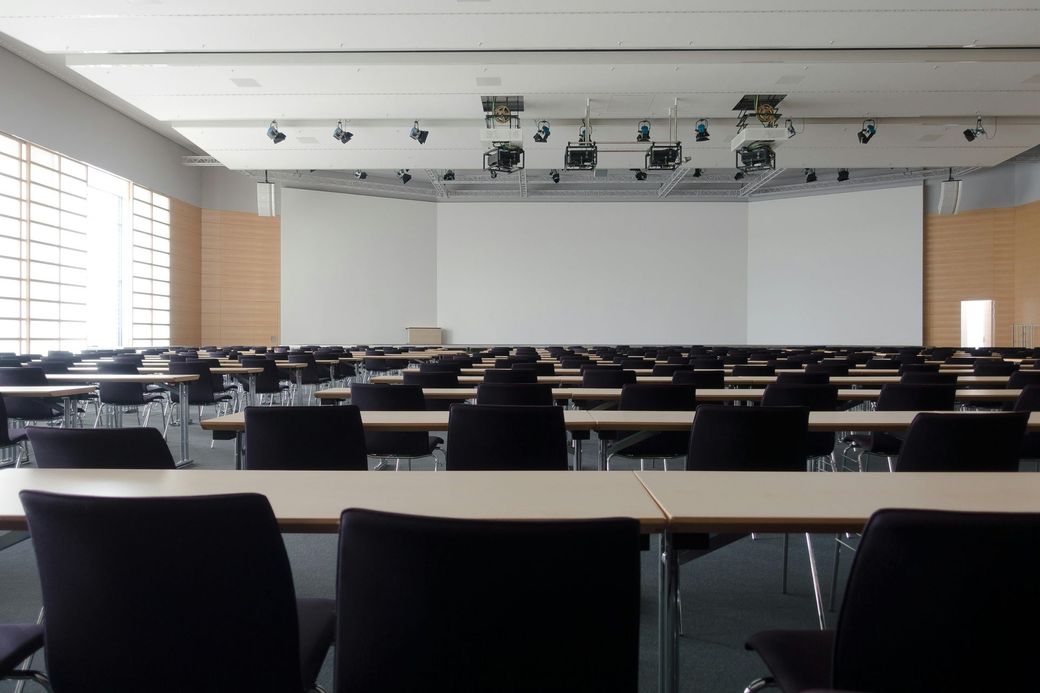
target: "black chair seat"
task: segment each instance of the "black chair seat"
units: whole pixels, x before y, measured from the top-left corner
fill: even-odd
[[[12,444],[21,442],[27,440],[27,434],[24,428],[9,428],[7,431],[7,440],[6,444]]]
[[[825,688],[831,684],[832,652],[835,634],[833,630],[813,631],[791,630],[772,630],[757,633],[746,642],[745,647],[758,653],[769,669],[781,690],[790,693],[816,688]]]
[[[44,645],[44,629],[42,625],[28,624],[5,624],[0,626],[0,674],[5,674],[12,671],[24,660]]]
[[[316,680],[334,637],[335,621],[335,603],[334,599],[310,598],[297,598],[297,611],[299,626],[299,637],[301,672],[304,690],[308,690]]]

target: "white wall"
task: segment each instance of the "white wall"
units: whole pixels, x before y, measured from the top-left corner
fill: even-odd
[[[201,203],[201,175],[198,168],[184,167],[180,157],[192,153],[175,143],[114,110],[10,52],[0,48],[0,130],[111,172],[166,195],[197,205]]]
[[[436,238],[436,215],[434,203],[408,201],[283,188],[281,222],[281,339],[287,343],[329,343],[404,342],[406,327],[437,325]]]
[[[918,344],[922,341],[923,225],[921,186],[753,202],[748,207],[748,342],[755,344],[807,343],[850,344]]]
[[[739,203],[486,203],[478,204],[442,204],[437,207],[438,322],[448,331],[447,340],[459,343],[700,343],[743,342],[746,335],[746,205]]]

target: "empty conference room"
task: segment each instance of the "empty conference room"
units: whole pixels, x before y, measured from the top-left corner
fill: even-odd
[[[418,1],[45,0],[3,3],[0,12],[0,693],[577,693],[907,693],[1029,690],[1040,598],[1040,1],[746,0]]]

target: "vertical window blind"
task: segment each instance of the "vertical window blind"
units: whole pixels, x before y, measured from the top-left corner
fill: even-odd
[[[43,353],[52,350],[76,350],[91,346],[137,346],[166,345],[169,341],[169,199],[112,174],[21,139],[0,133],[0,352]]]

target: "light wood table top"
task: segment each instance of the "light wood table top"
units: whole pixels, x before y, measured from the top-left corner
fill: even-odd
[[[449,411],[427,411],[361,411],[363,427],[370,431],[447,431]],[[244,411],[227,415],[203,420],[199,424],[203,430],[228,431],[245,431]],[[581,410],[564,410],[565,427],[569,430],[593,430],[594,421],[589,412]]]
[[[198,380],[199,376],[195,374],[171,375],[167,373],[114,374],[111,373],[89,373],[46,374],[48,381],[59,382],[94,382],[98,383],[105,382],[118,382],[125,383],[129,382],[146,383],[172,383],[189,382]]]
[[[860,431],[903,431],[907,429],[916,415],[922,412],[912,411],[864,411],[818,412],[809,412],[809,430],[815,432]],[[695,411],[641,411],[589,410],[589,414],[593,418],[596,430],[639,430],[686,431],[692,426]],[[1032,412],[1029,417],[1028,430],[1040,430],[1040,412]],[[950,412],[939,412],[957,416],[979,412],[954,411]]]
[[[628,517],[638,519],[644,531],[660,531],[665,525],[665,516],[632,472],[490,472],[386,473],[368,472],[184,470],[104,470],[0,469],[0,529],[25,529],[26,523],[18,492],[27,489],[82,495],[126,497],[180,496],[251,492],[267,495],[283,532],[337,532],[341,512],[347,508],[365,508],[393,512],[466,519],[519,520],[550,520]]]
[[[433,399],[465,400],[475,398],[477,394],[477,387],[460,387],[458,388],[423,388],[423,394],[426,399]],[[351,388],[326,388],[315,393],[315,397],[319,399],[342,400],[351,399]]]
[[[18,398],[41,397],[69,397],[94,393],[96,388],[92,385],[74,386],[56,386],[0,386],[0,396]]]
[[[671,530],[679,532],[832,532],[861,530],[872,513],[883,508],[906,508],[990,512],[1040,512],[1040,473],[844,473],[656,472],[635,473],[668,516]]]

